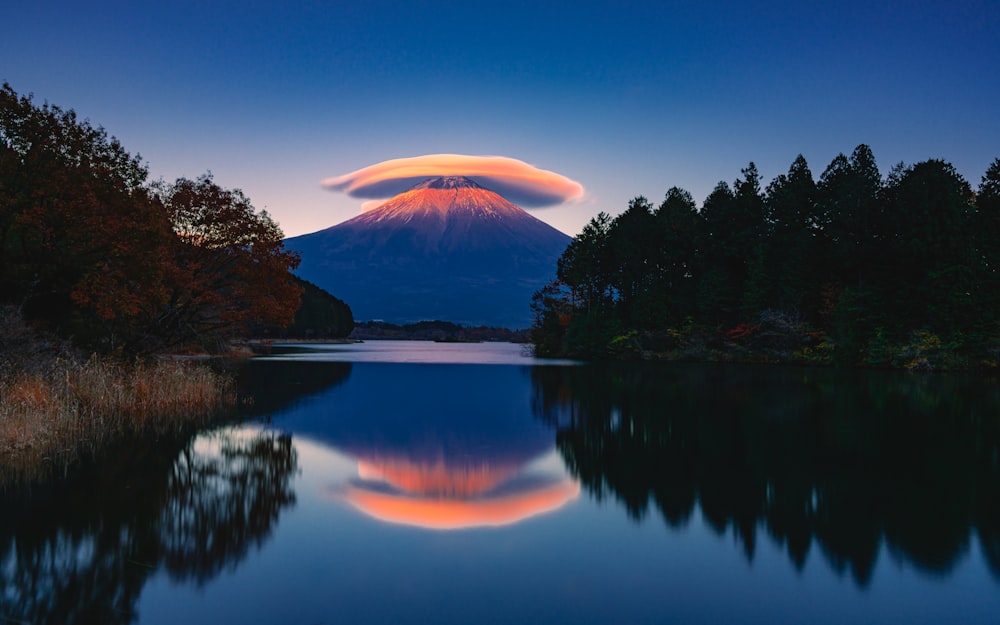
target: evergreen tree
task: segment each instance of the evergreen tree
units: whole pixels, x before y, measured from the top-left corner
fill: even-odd
[[[652,212],[653,206],[645,197],[639,196],[630,201],[627,209],[613,221],[608,236],[610,254],[614,261],[613,285],[619,295],[618,312],[623,322],[631,327],[646,328],[656,323],[657,317],[655,311],[658,303],[662,309],[662,302],[654,291],[657,273],[653,263],[659,243],[659,234],[655,217]]]
[[[765,268],[770,284],[766,305],[788,312],[804,313],[816,307],[819,295],[817,280],[818,269],[825,254],[823,240],[818,236],[821,221],[817,208],[817,188],[804,156],[799,155],[792,164],[787,174],[780,175],[767,187],[766,204],[766,218],[769,235],[765,253],[766,259]]]
[[[609,239],[612,220],[608,214],[601,212],[584,227],[580,234],[574,238],[558,261],[557,272],[558,279],[570,288],[574,307],[588,311],[604,312],[610,310],[613,299],[613,260],[609,243]]]
[[[704,237],[704,223],[689,192],[677,187],[671,187],[655,213],[658,226],[659,244],[655,252],[655,264],[658,274],[658,292],[662,294],[662,305],[666,322],[677,323],[696,312],[696,273]]]
[[[741,171],[743,177],[734,183],[734,196],[730,223],[734,235],[733,246],[728,252],[729,266],[740,294],[739,306],[740,314],[739,322],[755,320],[766,298],[766,284],[760,279],[749,281],[751,266],[757,266],[763,261],[759,257],[764,253],[766,236],[765,203],[760,184],[761,177],[754,163],[752,162]]]
[[[896,219],[897,231],[890,244],[893,260],[892,278],[879,284],[888,295],[886,315],[895,325],[910,328],[927,328],[937,332],[953,333],[977,325],[979,289],[975,283],[977,271],[975,253],[970,243],[974,238],[971,188],[951,165],[939,160],[928,160],[905,169],[891,180],[886,191],[886,211]]]
[[[704,245],[698,269],[698,303],[699,317],[707,323],[715,324],[727,320],[735,320],[738,298],[738,290],[741,286],[740,277],[742,259],[732,253],[738,242],[730,223],[733,218],[734,196],[728,184],[721,180],[705,200],[701,211],[704,227]]]
[[[975,248],[982,281],[979,291],[984,324],[996,335],[1000,329],[1000,273],[1000,159],[995,159],[987,170],[982,179],[975,201]]]

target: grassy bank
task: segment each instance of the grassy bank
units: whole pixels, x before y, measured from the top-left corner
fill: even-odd
[[[77,461],[98,456],[104,448],[132,437],[166,434],[202,425],[235,401],[234,385],[230,379],[196,363],[169,361],[129,364],[96,358],[84,362],[58,361],[48,371],[16,375],[0,382],[0,483],[41,477],[66,471]]]

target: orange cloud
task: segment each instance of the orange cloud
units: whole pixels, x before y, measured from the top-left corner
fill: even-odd
[[[435,154],[384,161],[341,176],[326,179],[321,183],[326,189],[344,192],[353,197],[368,199],[388,198],[407,190],[415,184],[436,176],[466,176],[515,203],[527,207],[549,206],[582,199],[585,190],[581,184],[560,174],[538,168],[517,159],[499,156],[477,156],[450,154]]]

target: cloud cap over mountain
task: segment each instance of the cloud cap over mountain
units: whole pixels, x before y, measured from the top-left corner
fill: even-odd
[[[539,168],[519,160],[501,156],[478,156],[451,154],[434,154],[421,156],[388,160],[339,176],[325,179],[321,185],[330,190],[344,192],[353,197],[368,199],[380,199],[394,196],[429,178],[441,176],[466,176],[518,205],[534,208],[556,205],[581,199],[585,192],[581,184],[563,175]]]

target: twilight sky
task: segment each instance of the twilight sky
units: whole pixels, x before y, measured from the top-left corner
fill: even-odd
[[[430,154],[496,155],[517,159],[582,184],[584,196],[553,207],[529,209],[535,215],[573,236],[598,210],[618,214],[636,194],[658,203],[671,185],[689,189],[700,204],[718,180],[734,181],[749,161],[755,161],[767,184],[802,152],[817,178],[838,152],[849,153],[858,143],[870,144],[884,173],[895,163],[941,158],[952,163],[975,188],[1000,148],[1000,4],[994,1],[682,2],[407,1],[315,2],[228,1],[96,2],[43,1],[6,3],[0,40],[0,76],[18,92],[68,108],[101,126],[149,163],[152,178],[194,177],[210,169],[221,186],[242,188],[257,208],[266,208],[290,236],[318,230],[359,214],[363,199],[322,187],[322,182],[384,161]]]

